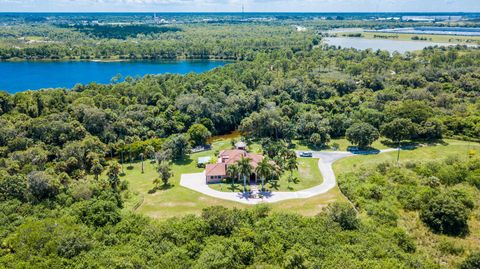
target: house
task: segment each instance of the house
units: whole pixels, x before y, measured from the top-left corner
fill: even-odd
[[[264,157],[262,155],[249,153],[247,151],[239,149],[233,150],[225,150],[220,152],[217,163],[213,164],[208,164],[205,171],[206,179],[207,184],[217,183],[221,182],[228,177],[227,170],[228,166],[237,163],[242,157],[251,159],[250,163],[253,169],[251,170],[255,171],[255,169],[258,165],[258,163],[262,161]],[[254,171],[250,176],[250,180],[257,180],[257,176]]]

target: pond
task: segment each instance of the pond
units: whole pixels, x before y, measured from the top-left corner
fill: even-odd
[[[391,52],[396,52],[402,53],[421,50],[427,47],[434,46],[451,46],[456,44],[439,43],[424,41],[404,41],[396,40],[374,39],[370,39],[350,37],[334,37],[330,38],[325,38],[324,40],[328,45],[339,46],[343,48],[353,48],[361,50],[371,49],[374,50],[385,50]]]
[[[111,79],[120,73],[123,78],[129,76],[133,77],[142,76],[149,74],[164,74],[168,73],[179,74],[185,74],[193,72],[198,73],[205,72],[224,65],[229,62],[222,61],[194,60],[196,61],[183,60],[181,61],[134,61],[112,62],[82,61],[34,61],[12,62],[0,62],[0,89],[12,93],[28,90],[36,90],[44,88],[71,88],[78,83],[86,84],[92,82],[104,84],[110,83]]]

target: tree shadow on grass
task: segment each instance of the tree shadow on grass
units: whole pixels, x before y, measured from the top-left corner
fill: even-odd
[[[243,188],[238,185],[235,185],[229,184],[227,189],[232,192],[236,192],[243,191]]]
[[[270,181],[266,184],[270,185],[270,188],[273,189],[277,190],[278,191],[280,186],[279,185],[277,180],[273,180],[275,181]]]
[[[148,191],[148,194],[154,194],[158,191],[165,191],[171,189],[176,186],[173,184],[165,184],[167,185],[163,185],[156,187],[155,187]]]
[[[189,165],[194,161],[190,158],[186,159],[176,160],[174,162],[175,165],[182,166],[183,166]]]
[[[308,148],[309,150],[316,151],[326,150],[333,149],[330,146],[326,145],[316,146],[312,144],[305,140],[301,140],[297,143],[301,146]]]
[[[432,139],[430,140],[422,140],[406,141],[402,141],[400,144],[401,149],[404,150],[414,150],[423,145],[430,146],[435,146],[440,145],[445,146],[450,145],[445,141],[441,139]],[[397,142],[395,142],[388,140],[382,140],[381,143],[386,146],[392,148],[396,148],[399,146]]]

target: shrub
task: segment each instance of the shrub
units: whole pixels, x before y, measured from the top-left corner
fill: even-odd
[[[471,254],[461,263],[460,268],[461,269],[476,269],[480,268],[480,252],[476,252]]]
[[[433,232],[438,233],[457,236],[466,234],[468,231],[468,226],[469,210],[462,203],[457,201],[450,196],[441,193],[429,201],[423,207],[420,213],[420,218]]]
[[[358,228],[359,222],[357,218],[357,214],[354,208],[350,205],[346,203],[341,203],[335,202],[337,203],[330,204],[327,208],[327,213],[332,220],[340,225],[341,228],[345,230],[353,230]]]

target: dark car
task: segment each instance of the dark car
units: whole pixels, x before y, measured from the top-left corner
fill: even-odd
[[[300,157],[309,158],[313,157],[313,153],[311,152],[301,152],[300,155]]]

